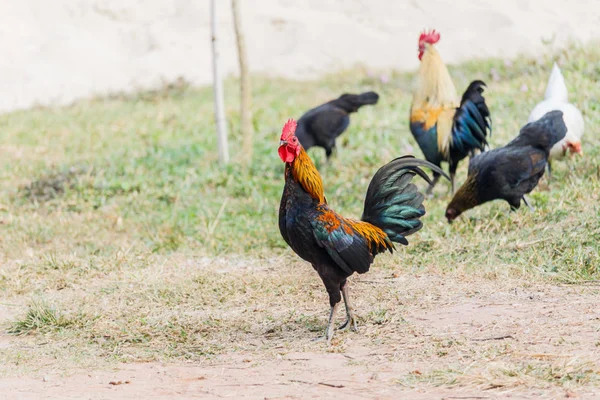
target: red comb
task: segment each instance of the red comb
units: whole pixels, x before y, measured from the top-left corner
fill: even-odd
[[[425,30],[422,32],[419,38],[419,43],[425,42],[426,43],[433,44],[437,43],[440,39],[440,34],[433,29],[429,32]]]
[[[293,119],[289,119],[284,126],[282,130],[281,140],[287,140],[289,139],[294,135],[297,125],[296,121]]]

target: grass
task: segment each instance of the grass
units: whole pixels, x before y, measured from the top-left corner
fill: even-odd
[[[1,251],[14,259],[28,246],[37,252],[76,253],[83,261],[99,255],[105,257],[124,247],[137,252],[177,252],[208,255],[241,254],[268,256],[287,252],[277,230],[276,209],[282,186],[282,167],[276,152],[278,133],[284,120],[343,91],[377,90],[382,94],[380,105],[365,108],[355,116],[332,168],[324,174],[327,195],[335,208],[346,215],[360,215],[363,197],[369,180],[378,167],[393,157],[410,152],[420,155],[408,130],[406,119],[410,102],[411,75],[394,73],[386,84],[362,70],[353,70],[309,84],[256,77],[254,98],[256,138],[253,163],[247,168],[236,162],[241,152],[234,81],[227,84],[231,152],[235,161],[224,169],[217,165],[210,90],[182,86],[136,96],[84,101],[64,109],[40,109],[1,116],[3,152],[1,201],[3,218]],[[492,203],[469,213],[451,228],[442,220],[443,210],[448,200],[445,185],[440,185],[435,200],[428,202],[426,225],[415,246],[407,247],[403,259],[407,264],[452,269],[458,265],[495,270],[529,265],[524,272],[555,275],[565,279],[591,279],[598,274],[598,206],[599,171],[594,161],[598,155],[597,138],[591,133],[585,137],[585,157],[555,166],[557,180],[549,187],[546,183],[532,195],[538,213],[507,213],[505,203]],[[516,60],[511,66],[499,60],[478,61],[450,68],[459,88],[465,87],[470,78],[484,78],[489,84],[487,98],[494,117],[493,147],[502,145],[515,135],[542,94],[551,62],[549,56],[540,60]],[[597,122],[595,110],[600,107],[594,89],[599,72],[591,61],[583,64],[580,59],[598,57],[588,49],[582,54],[574,50],[559,54],[573,97],[585,114],[590,133]],[[319,148],[310,152],[319,164],[324,158]],[[443,244],[445,252],[422,251]],[[463,162],[457,179],[463,180],[467,162]],[[522,243],[518,253],[510,246]],[[492,70],[498,80],[489,79]]]
[[[579,385],[597,385],[600,381],[600,371],[594,363],[585,362],[559,361],[553,362],[526,362],[508,366],[495,365],[487,367],[484,373],[471,373],[467,370],[457,370],[453,369],[443,370],[434,370],[426,374],[411,373],[397,383],[407,386],[414,386],[418,383],[424,382],[430,385],[444,387],[451,387],[473,385],[486,390],[503,388],[508,389],[520,386],[525,386],[529,388],[546,388],[553,385],[566,388],[575,387]]]
[[[158,91],[81,101],[69,107],[36,109],[0,115],[0,298],[7,304],[5,332],[23,336],[21,345],[0,353],[4,365],[35,368],[39,359],[61,359],[84,367],[120,361],[203,359],[229,350],[271,352],[280,345],[301,349],[312,348],[309,339],[324,327],[325,292],[312,272],[288,250],[277,229],[277,211],[283,184],[283,167],[276,153],[281,126],[290,117],[299,117],[304,111],[343,92],[378,91],[381,103],[360,110],[343,136],[333,165],[322,172],[329,203],[343,215],[359,216],[369,179],[381,164],[406,153],[421,155],[407,127],[412,74],[384,71],[390,80],[384,83],[377,72],[358,67],[313,82],[301,82],[254,76],[255,137],[253,162],[242,166],[236,81],[228,80],[225,88],[232,163],[226,167],[218,166],[211,88],[191,88],[181,82]],[[492,148],[503,145],[516,135],[534,105],[541,99],[554,58],[559,60],[574,101],[584,113],[588,130],[583,145],[585,155],[555,165],[553,182],[544,181],[531,197],[537,210],[512,212],[504,202],[493,202],[471,211],[449,226],[443,219],[448,187],[440,183],[434,199],[427,201],[424,228],[397,254],[380,256],[363,284],[358,278],[357,291],[371,300],[359,300],[364,325],[405,335],[412,329],[402,318],[406,306],[432,303],[427,290],[407,292],[402,285],[390,286],[399,276],[440,274],[468,280],[474,277],[494,281],[577,283],[600,279],[600,197],[599,139],[595,133],[600,113],[600,49],[589,45],[534,59],[524,57],[510,62],[497,59],[473,61],[449,68],[460,91],[474,78],[488,82],[487,98],[494,122]],[[322,149],[309,152],[319,166],[325,161]],[[377,343],[391,343],[367,329],[366,336]],[[467,163],[463,161],[456,176],[459,183],[465,178]],[[449,350],[439,346],[430,353],[443,357]],[[525,375],[534,376],[550,372],[535,369]],[[50,340],[53,345],[23,349]],[[560,376],[578,376],[579,367]],[[367,285],[370,278],[387,284]]]
[[[73,323],[54,309],[43,303],[33,302],[29,307],[23,319],[14,321],[7,331],[7,333],[14,335],[24,335],[36,332],[48,332],[50,331],[69,327]]]

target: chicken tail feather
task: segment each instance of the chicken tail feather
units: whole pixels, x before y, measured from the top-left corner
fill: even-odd
[[[413,176],[418,175],[431,185],[431,180],[421,167],[429,168],[450,180],[447,174],[438,167],[426,161],[417,159],[412,156],[404,156],[395,159],[379,169],[372,179],[367,191],[362,220],[378,227],[384,231],[392,242],[400,243],[404,245],[408,245],[407,236],[421,229],[422,225],[420,218],[426,213],[423,204],[424,196],[412,182]]]

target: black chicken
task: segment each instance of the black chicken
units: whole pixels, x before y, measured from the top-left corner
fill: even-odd
[[[336,146],[336,138],[342,134],[347,128],[350,122],[350,118],[349,114],[355,112],[363,105],[376,104],[379,98],[378,94],[374,92],[367,92],[360,94],[343,94],[337,99],[331,101],[312,109],[307,112],[298,120],[297,124],[296,136],[306,151],[311,147],[316,146],[324,148],[328,160]]]
[[[450,223],[463,212],[491,200],[502,199],[507,201],[510,205],[512,210],[519,209],[522,200],[529,206],[524,196],[533,190],[544,173],[551,148],[558,142],[564,138],[567,130],[563,120],[561,111],[551,111],[535,122],[529,123],[522,128],[518,136],[504,147],[482,153],[472,158],[469,164],[468,176],[465,182],[456,193],[446,210],[446,217]]]

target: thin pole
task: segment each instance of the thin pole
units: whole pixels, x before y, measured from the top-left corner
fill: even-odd
[[[217,34],[216,0],[211,0],[211,20],[213,64],[213,84],[214,94],[215,116],[218,140],[218,145],[219,159],[220,163],[224,165],[229,162],[229,157],[227,133],[227,126],[224,111],[224,105],[223,90],[219,58]]]
[[[253,136],[251,94],[251,86],[249,74],[245,41],[242,26],[238,0],[232,0],[232,6],[234,26],[236,38],[240,71],[240,120],[241,132],[243,139],[243,152],[245,162],[250,163],[252,158],[253,142]]]

